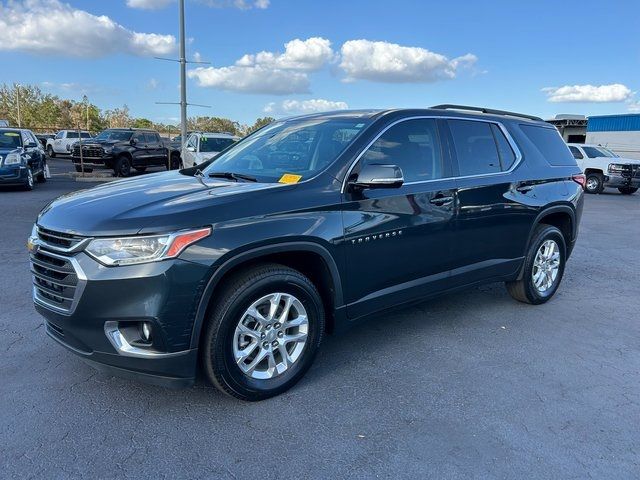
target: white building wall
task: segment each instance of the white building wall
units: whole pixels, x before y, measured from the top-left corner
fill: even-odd
[[[602,132],[587,132],[585,144],[598,144],[607,147],[622,157],[636,159],[640,160],[640,131],[606,131]]]

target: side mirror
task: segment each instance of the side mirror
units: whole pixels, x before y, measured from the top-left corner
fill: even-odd
[[[139,141],[135,138],[131,138],[130,143],[132,145],[136,145],[138,142]]]
[[[186,147],[189,152],[194,152],[196,151],[195,147],[191,146],[188,146]]]
[[[38,146],[38,144],[33,142],[29,142],[24,146],[27,148],[34,148]]]
[[[401,187],[404,182],[402,170],[397,165],[381,165],[372,164],[364,166],[358,174],[356,179],[349,182],[351,186],[362,189],[397,188]]]

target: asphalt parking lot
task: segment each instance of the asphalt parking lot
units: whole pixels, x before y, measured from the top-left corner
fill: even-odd
[[[328,337],[311,371],[296,387],[282,396],[252,405],[226,397],[202,382],[187,390],[169,390],[100,374],[48,338],[31,302],[29,265],[25,242],[38,211],[54,197],[89,185],[68,179],[69,160],[50,160],[53,179],[31,192],[0,191],[0,284],[3,294],[0,312],[0,469],[4,478],[249,478],[638,478],[640,474],[640,344],[638,255],[640,231],[640,194],[625,197],[615,192],[587,197],[580,236],[558,294],[548,304],[535,307],[514,302],[500,284],[473,289],[375,319],[341,336]]]

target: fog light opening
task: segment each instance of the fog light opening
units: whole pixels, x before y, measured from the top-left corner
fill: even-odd
[[[152,331],[151,324],[148,322],[141,322],[140,325],[140,333],[141,339],[145,342],[150,343],[152,338]]]

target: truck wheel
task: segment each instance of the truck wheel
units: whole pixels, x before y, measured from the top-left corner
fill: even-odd
[[[47,180],[46,176],[45,178],[45,174],[44,170],[39,174],[37,175],[36,180],[39,183],[45,183]]]
[[[592,173],[587,176],[586,180],[585,189],[586,192],[592,194],[598,194],[602,192],[604,188],[603,183],[603,175],[599,173]]]
[[[114,170],[115,176],[120,177],[128,177],[131,173],[131,165],[129,159],[125,156],[120,156],[117,161]]]
[[[624,195],[630,195],[636,193],[638,190],[638,188],[634,187],[621,187],[617,189],[619,190],[619,192]]]
[[[202,346],[202,361],[207,377],[218,389],[227,394],[246,401],[258,401],[283,393],[299,381],[311,365],[323,337],[325,318],[323,304],[317,289],[309,279],[296,270],[277,264],[265,264],[250,269],[233,276],[216,296],[217,301],[205,327]]]
[[[171,158],[170,164],[170,168],[171,170],[175,170],[183,168],[183,164],[179,155],[172,155]]]
[[[562,234],[558,228],[544,224],[539,224],[535,231],[527,254],[525,258],[522,279],[506,283],[507,290],[512,297],[521,302],[532,304],[541,304],[547,302],[555,293],[561,281],[564,271],[566,259],[566,244]]]
[[[47,153],[50,158],[55,158],[56,154],[51,145],[50,144],[47,148]]]

